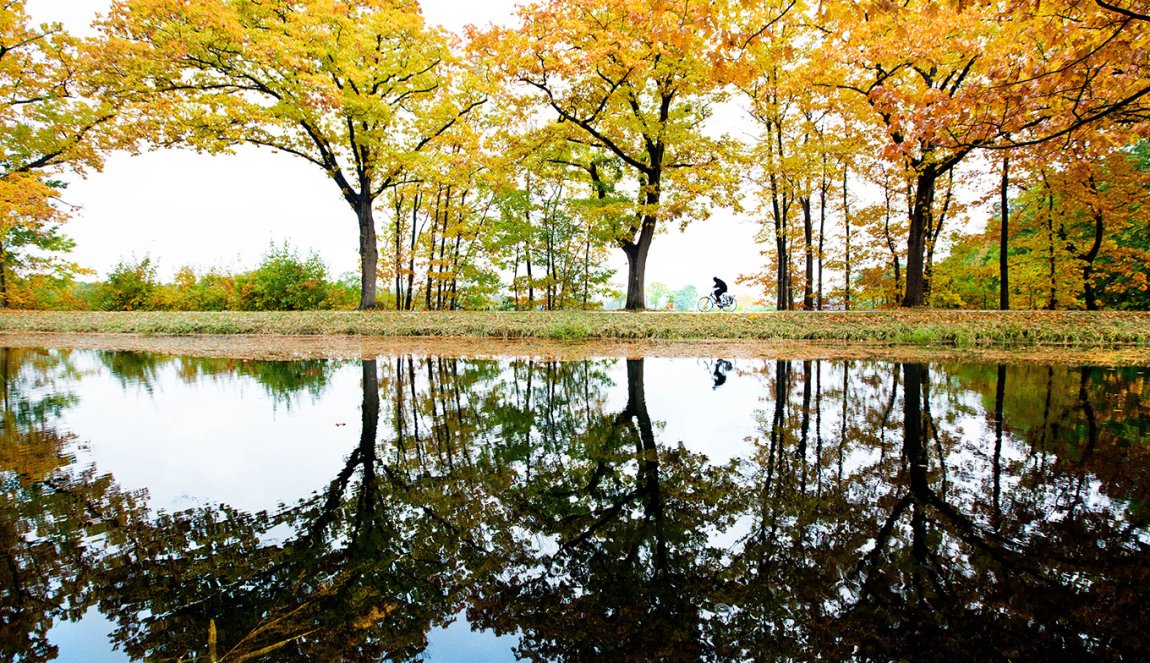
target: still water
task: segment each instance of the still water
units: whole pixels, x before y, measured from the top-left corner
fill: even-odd
[[[1147,660],[1150,650],[1150,387],[1145,368],[1027,364],[997,365],[649,358],[572,361],[401,356],[370,360],[270,362],[51,349],[0,349],[4,402],[0,470],[0,659],[21,661],[535,660]]]

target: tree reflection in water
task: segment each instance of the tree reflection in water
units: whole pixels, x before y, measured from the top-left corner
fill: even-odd
[[[555,440],[532,459],[532,471],[518,471],[502,501],[513,538],[503,569],[479,579],[469,616],[473,623],[503,633],[521,632],[520,654],[531,658],[585,660],[694,659],[711,656],[706,624],[713,616],[715,583],[722,568],[723,551],[708,547],[708,533],[730,524],[725,505],[731,496],[730,468],[710,467],[703,456],[678,447],[659,446],[647,407],[642,359],[626,361],[627,403],[621,413],[594,412],[572,439]]]
[[[123,492],[109,475],[101,475],[92,467],[73,467],[76,436],[58,427],[63,414],[77,402],[69,387],[77,376],[68,352],[0,348],[0,388],[4,400],[0,425],[0,660],[41,661],[55,659],[58,648],[48,641],[47,632],[56,620],[76,620],[92,605],[99,590],[92,582],[93,571],[100,563],[100,550],[92,541],[101,540],[105,546],[121,545],[120,529],[145,513],[140,495]]]
[[[312,495],[272,512],[245,513],[225,505],[152,515],[107,477],[68,468],[70,438],[51,427],[74,401],[67,389],[31,388],[29,380],[69,382],[67,353],[6,354],[1,534],[5,551],[2,653],[30,661],[53,654],[44,635],[53,620],[74,618],[95,602],[116,624],[115,643],[134,658],[197,660],[411,659],[425,651],[428,632],[464,610],[473,626],[519,636],[518,655],[536,660],[1040,659],[1064,652],[1075,659],[1146,659],[1148,572],[1147,384],[1140,369],[766,361],[754,372],[765,388],[745,454],[727,464],[710,463],[697,440],[667,440],[649,412],[643,359],[625,361],[625,405],[613,360],[573,362],[402,357],[362,361],[362,426],[337,475]],[[242,368],[279,399],[321,394],[338,365],[267,362]],[[153,384],[165,359],[106,356],[100,362],[128,384]],[[224,360],[180,360],[180,380],[225,379]]]

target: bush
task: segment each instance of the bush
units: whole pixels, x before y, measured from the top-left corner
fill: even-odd
[[[361,292],[360,277],[357,273],[346,273],[338,280],[329,283],[327,297],[324,308],[339,310],[352,310],[357,308],[360,301]]]
[[[168,310],[187,311],[220,311],[238,308],[238,297],[236,293],[235,279],[233,275],[219,272],[215,269],[197,277],[192,267],[183,267],[177,273],[172,283],[162,287],[157,297],[157,307]]]
[[[100,286],[97,298],[97,305],[101,310],[116,311],[151,310],[156,307],[156,294],[159,284],[156,277],[156,266],[149,256],[137,262],[121,261],[113,269],[104,283]]]
[[[271,246],[257,269],[236,277],[235,283],[239,298],[239,308],[243,310],[314,310],[324,308],[328,298],[329,287],[326,267],[318,255],[312,252],[305,261],[286,243],[281,247]]]

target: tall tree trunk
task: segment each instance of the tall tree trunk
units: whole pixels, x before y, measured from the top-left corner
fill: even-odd
[[[813,281],[814,276],[813,222],[810,195],[804,195],[800,200],[804,221],[804,235],[805,269],[802,308],[806,310],[812,310],[814,303]]]
[[[884,230],[887,247],[891,254],[894,273],[894,302],[900,302],[902,298],[901,267],[900,258],[894,240],[890,231],[890,224],[892,216],[891,191],[889,177],[883,181],[885,213],[884,224]]]
[[[591,244],[590,231],[589,226],[586,231],[587,235],[584,251],[583,280],[583,289],[582,306],[583,310],[587,310],[589,302],[589,257]]]
[[[554,230],[553,228],[554,218],[549,225],[546,237],[546,251],[547,249],[546,264],[547,273],[546,282],[546,306],[547,310],[555,310],[555,285],[557,281],[555,261]]]
[[[372,209],[372,201],[366,190],[358,196],[356,209],[359,229],[361,264],[361,298],[359,308],[363,310],[374,309],[377,305],[377,284],[378,244]]]
[[[528,310],[534,310],[534,304],[535,298],[531,247],[529,244],[526,248],[526,270],[528,290]]]
[[[827,197],[829,188],[829,184],[827,172],[827,158],[824,154],[820,188],[820,214],[818,248],[817,307],[819,311],[824,309],[823,269],[825,252],[824,247],[826,212]]]
[[[450,187],[447,187],[442,211],[440,215],[441,221],[437,230],[438,234],[438,257],[429,266],[429,277],[434,273],[435,279],[434,307],[437,311],[442,308],[444,280],[443,275],[445,263],[446,233],[450,210]],[[437,240],[434,232],[432,236],[433,243]],[[435,255],[435,247],[433,246],[433,255]],[[431,283],[429,278],[429,291]]]
[[[776,189],[776,177],[773,173],[771,177],[772,195],[772,202],[774,217],[774,233],[776,253],[776,308],[781,311],[788,309],[789,298],[787,293],[789,281],[789,270],[788,259],[786,217],[788,211],[784,193],[780,194],[785,198],[780,205],[779,194]]]
[[[421,196],[417,195],[414,200],[412,211],[411,230],[411,236],[409,249],[406,291],[406,299],[404,310],[413,310],[414,286],[414,265],[418,231],[417,227],[418,211],[421,205]]]
[[[782,129],[778,122],[772,122],[767,125],[768,134],[767,139],[773,149],[768,151],[769,186],[770,186],[776,257],[776,310],[788,310],[790,297],[788,296],[789,276],[789,258],[787,228],[787,218],[789,210],[788,192],[781,186],[774,157],[777,156],[781,165],[783,156]],[[775,139],[771,137],[772,129]]]
[[[402,218],[403,196],[396,192],[394,201],[395,205],[394,259],[394,281],[395,307],[397,311],[402,309],[402,284],[401,267],[402,259],[401,252]]]
[[[1054,229],[1053,216],[1053,192],[1049,190],[1049,184],[1047,183],[1048,191],[1046,219],[1047,217],[1049,277],[1050,285],[1050,293],[1047,308],[1054,311],[1057,307],[1057,296],[1056,260],[1055,243],[1056,233]],[[1042,173],[1045,181],[1045,172]]]
[[[460,269],[461,247],[462,235],[457,233],[452,253],[451,273],[450,296],[450,310],[457,310],[457,293],[458,277]]]
[[[636,242],[628,242],[622,246],[628,261],[628,272],[626,310],[645,310],[645,269],[647,256],[654,233],[655,222],[653,217],[644,216],[642,227]]]
[[[660,199],[658,172],[649,179],[644,199],[646,211],[641,215],[639,233],[635,240],[621,243],[628,261],[628,274],[626,310],[645,310],[645,265],[656,226],[657,220],[655,213],[649,210],[657,209]]]
[[[925,304],[924,264],[926,236],[930,223],[929,218],[932,213],[935,185],[938,173],[934,167],[928,167],[917,173],[915,193],[909,220],[907,255],[906,291],[903,302],[903,307],[919,307]]]
[[[432,310],[433,270],[435,269],[437,244],[436,240],[442,208],[442,197],[443,185],[438,185],[436,193],[435,203],[432,210],[431,223],[429,231],[428,254],[424,294],[425,310]]]
[[[849,209],[848,184],[848,176],[849,170],[844,163],[843,178],[843,215],[845,235],[844,288],[844,308],[849,312],[851,303],[851,271],[852,267],[851,262],[851,227]]]
[[[1097,300],[1092,281],[1093,263],[1099,253],[1104,231],[1104,217],[1101,210],[1095,209],[1093,214],[1095,223],[1095,230],[1093,242],[1090,249],[1082,256],[1083,262],[1084,296],[1087,310],[1094,311],[1100,309]]]
[[[6,247],[0,242],[0,296],[2,296],[2,306],[7,309],[10,305],[10,297],[7,279],[8,263],[6,251]]]
[[[515,310],[520,310],[520,294],[518,278],[518,273],[520,258],[520,249],[518,244],[516,244],[516,250],[513,273],[512,284],[515,306]]]
[[[1009,237],[1009,212],[1008,197],[1009,175],[1009,157],[1004,157],[1002,164],[1001,184],[1000,191],[1001,221],[999,244],[1000,300],[1000,310],[1010,310],[1009,295],[1009,278],[1008,259]]]

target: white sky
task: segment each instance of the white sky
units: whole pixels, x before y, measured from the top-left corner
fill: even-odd
[[[243,147],[233,156],[207,156],[188,151],[164,150],[139,155],[111,154],[103,170],[82,180],[73,178],[64,199],[81,208],[65,230],[77,243],[72,259],[104,276],[123,257],[150,255],[159,261],[161,276],[167,278],[181,266],[254,268],[270,243],[288,240],[302,252],[316,250],[335,275],[358,271],[358,232],[354,215],[319,168],[291,156]],[[737,275],[760,270],[762,261],[753,239],[756,225],[747,219],[737,220],[724,210],[716,210],[711,220],[694,224],[681,234],[675,226],[655,239],[648,259],[646,283],[662,281],[674,289],[690,284],[707,291],[715,274],[728,281],[744,303],[750,303],[751,293],[733,284]],[[456,31],[468,24],[508,23],[516,4],[515,0],[421,0],[426,20]],[[86,34],[93,17],[109,8],[109,0],[27,0],[27,11],[35,22],[59,21],[73,34]],[[620,289],[625,277],[625,261],[621,251],[614,251],[612,261]]]

